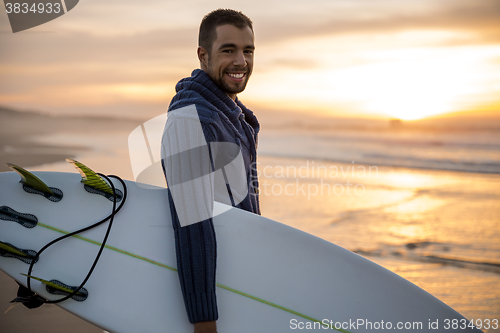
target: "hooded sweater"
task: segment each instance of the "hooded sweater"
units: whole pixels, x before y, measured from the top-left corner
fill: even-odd
[[[210,151],[210,143],[223,142],[231,143],[238,146],[244,162],[248,194],[242,201],[235,205],[232,198],[231,201],[235,207],[249,211],[260,215],[256,161],[257,135],[259,131],[259,124],[253,112],[244,106],[237,98],[233,100],[214,83],[207,73],[199,69],[195,69],[190,76],[181,80],[176,84],[176,94],[171,101],[168,112],[189,106],[195,105],[199,120],[207,145]],[[218,320],[218,315],[215,284],[216,260],[217,253],[216,238],[212,217],[190,225],[181,226],[172,195],[171,191],[167,188],[175,239],[176,255],[181,288],[189,321],[192,323]],[[167,176],[166,164],[162,159],[162,165]],[[231,197],[231,189],[227,183],[228,192]],[[162,141],[162,145],[168,144]]]

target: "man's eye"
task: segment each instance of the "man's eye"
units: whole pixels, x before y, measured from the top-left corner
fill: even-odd
[[[224,50],[221,52],[228,53],[232,53],[232,50]]]

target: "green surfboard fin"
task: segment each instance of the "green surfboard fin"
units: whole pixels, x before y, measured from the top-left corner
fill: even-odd
[[[23,257],[28,257],[30,256],[26,253],[8,243],[7,243],[0,241],[0,249],[4,250],[10,253]]]
[[[36,258],[35,263],[39,259],[35,257],[37,256],[37,252],[33,250],[27,250],[18,248],[12,244],[0,241],[0,256],[3,257],[19,259],[25,263],[30,264]]]
[[[17,173],[21,176],[21,182],[25,191],[29,193],[41,195],[53,202],[57,202],[61,200],[63,196],[63,192],[59,189],[54,187],[49,187],[41,180],[36,176],[30,172],[23,168],[18,166],[11,163],[6,163],[6,165]]]
[[[46,184],[33,174],[25,169],[11,163],[6,163],[7,166],[16,172],[21,176],[21,182],[26,185],[45,194],[50,196],[54,196],[54,193]]]
[[[22,273],[21,274],[21,275],[37,280],[52,288],[59,290],[66,293],[71,293],[74,291],[73,289],[62,286],[51,281],[46,280],[36,277]],[[77,295],[79,294],[78,292]]]
[[[94,194],[98,194],[103,196],[112,201],[120,202],[124,194],[119,190],[115,188],[116,194],[116,198],[113,194],[113,190],[110,184],[104,180],[101,176],[88,167],[82,163],[72,159],[66,159],[67,162],[74,165],[82,176],[81,182],[85,185],[84,187],[86,191]]]
[[[82,163],[72,159],[66,159],[67,162],[75,166],[82,176],[82,182],[87,185],[95,189],[106,193],[110,195],[114,195],[111,186],[100,176],[91,169]]]
[[[21,275],[37,280],[41,282],[47,286],[47,291],[53,294],[69,294],[73,293],[76,288],[68,286],[64,284],[57,280],[52,280],[50,281],[29,275],[21,273]],[[82,301],[86,299],[88,295],[87,289],[83,288],[73,296],[76,301]]]

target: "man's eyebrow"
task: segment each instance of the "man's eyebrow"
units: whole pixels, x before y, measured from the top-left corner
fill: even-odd
[[[226,44],[222,44],[219,48],[219,49],[230,48],[236,48],[236,45],[233,43],[224,43]],[[255,46],[253,45],[248,45],[243,49],[249,49],[254,50],[255,48]]]

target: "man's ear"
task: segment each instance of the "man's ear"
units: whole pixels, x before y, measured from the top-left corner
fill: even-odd
[[[201,68],[202,70],[206,70],[208,67],[208,54],[206,50],[203,47],[199,46],[197,50],[198,60],[199,58]]]

